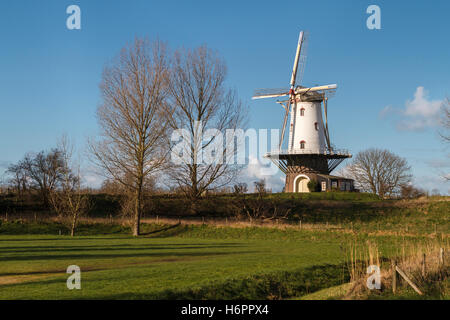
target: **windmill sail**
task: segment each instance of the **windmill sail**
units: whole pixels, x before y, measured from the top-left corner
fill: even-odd
[[[306,63],[307,41],[307,32],[300,31],[297,49],[294,61],[293,72],[291,78],[290,84],[292,88],[296,87],[296,83],[302,83],[303,75]]]
[[[286,96],[289,95],[289,89],[283,88],[276,88],[272,89],[259,89],[255,90],[252,99],[258,99],[276,97]]]
[[[298,66],[301,52],[303,40],[303,31],[301,31],[299,35],[299,38],[296,52],[294,62],[293,69],[290,82],[291,89],[293,89],[295,87],[295,83],[297,74]]]

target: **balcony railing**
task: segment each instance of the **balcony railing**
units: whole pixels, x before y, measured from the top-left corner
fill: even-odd
[[[349,151],[345,149],[334,149],[330,150],[326,148],[322,149],[307,149],[293,148],[295,149],[280,150],[272,151],[265,154],[265,158],[266,157],[281,155],[286,155],[307,154],[314,154],[333,155],[350,155]]]

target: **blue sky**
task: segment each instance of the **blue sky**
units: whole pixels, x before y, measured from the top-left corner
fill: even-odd
[[[95,112],[100,99],[98,86],[104,64],[114,57],[125,44],[137,36],[159,37],[173,47],[193,47],[204,44],[218,50],[228,64],[228,84],[237,90],[240,97],[250,108],[250,128],[280,128],[283,115],[280,107],[271,100],[250,100],[255,88],[288,86],[299,30],[309,31],[308,56],[303,80],[306,85],[338,83],[337,95],[329,101],[330,136],[336,146],[349,149],[353,154],[369,147],[386,148],[408,159],[421,186],[427,189],[437,188],[443,193],[449,193],[450,185],[438,177],[450,171],[450,152],[439,139],[437,132],[435,105],[450,94],[450,44],[448,40],[450,1],[444,1],[312,1],[104,1],[49,0],[41,1],[7,0],[0,2],[0,137],[0,168],[18,160],[27,152],[47,149],[55,145],[58,136],[66,132],[82,150],[88,137],[98,133]],[[66,25],[66,9],[71,3],[81,7],[82,30],[67,30]],[[369,30],[366,26],[366,9],[371,3],[381,7],[381,30]],[[271,181],[275,190],[282,185],[278,176]]]

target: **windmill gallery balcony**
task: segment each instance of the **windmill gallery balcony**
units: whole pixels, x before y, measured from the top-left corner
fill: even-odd
[[[290,173],[303,173],[307,174],[311,173],[330,174],[342,161],[353,156],[346,150],[342,149],[334,149],[330,150],[326,149],[298,149],[282,150],[273,151],[265,154],[264,157],[268,158],[283,172],[287,175]]]
[[[295,149],[271,151],[265,154],[264,157],[269,158],[278,158],[282,159],[290,156],[291,155],[319,155],[324,156],[327,158],[350,158],[351,156],[348,150],[344,149],[334,149],[334,148],[330,150],[326,148],[320,149],[309,149],[293,148]]]

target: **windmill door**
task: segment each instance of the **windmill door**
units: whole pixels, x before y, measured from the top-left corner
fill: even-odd
[[[304,193],[305,192],[309,192],[309,189],[307,185],[309,180],[305,177],[298,177],[300,178],[296,179],[296,184],[295,188],[296,192],[300,192]]]

